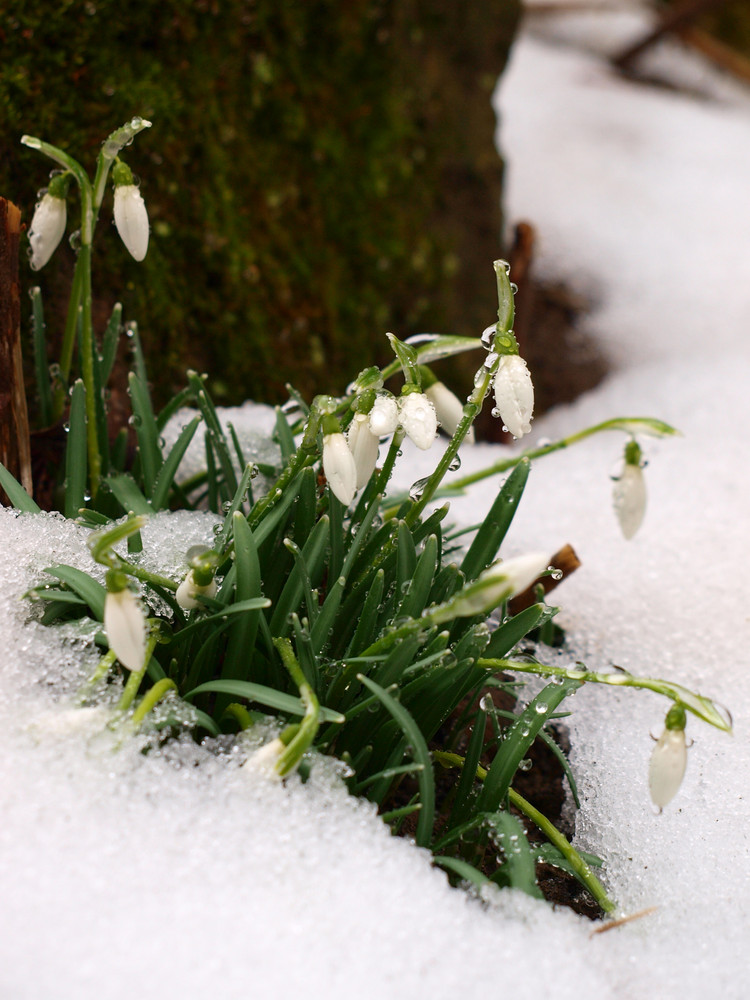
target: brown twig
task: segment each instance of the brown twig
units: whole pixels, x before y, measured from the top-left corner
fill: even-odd
[[[545,595],[552,591],[564,579],[576,570],[581,564],[572,546],[567,544],[555,554],[550,561],[550,566],[559,572],[552,576],[545,576],[535,582],[527,589],[514,597],[509,603],[509,612],[514,615],[537,602],[536,589],[540,584],[543,588]]]
[[[677,33],[686,28],[699,16],[709,10],[723,6],[730,0],[683,0],[662,15],[654,29],[638,42],[630,46],[617,56],[613,57],[612,63],[623,72],[627,72],[635,60],[645,51],[667,34],[672,33]]]

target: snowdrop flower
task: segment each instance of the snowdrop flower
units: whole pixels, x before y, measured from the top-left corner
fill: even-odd
[[[118,162],[113,169],[114,191],[114,221],[119,234],[128,251],[136,261],[142,261],[147,253],[149,238],[149,220],[144,200],[134,182],[132,172],[124,163]]]
[[[215,578],[212,578],[208,584],[204,585],[200,585],[196,581],[192,570],[190,570],[179,586],[176,593],[176,600],[180,607],[185,610],[193,610],[203,605],[196,599],[202,595],[212,598],[216,595],[218,588]]]
[[[348,446],[344,434],[340,432],[324,434],[323,441],[323,470],[331,490],[340,502],[346,506],[352,502],[357,488],[357,468],[354,457]]]
[[[542,573],[549,567],[551,558],[550,553],[533,553],[496,563],[485,570],[471,583],[466,586],[457,596],[445,604],[434,620],[437,624],[458,617],[469,617],[481,614],[487,614],[504,601],[509,599],[524,591],[535,582]]]
[[[249,772],[255,772],[271,778],[279,779],[282,777],[276,767],[279,760],[286,747],[280,738],[276,737],[253,752],[242,765]]]
[[[428,450],[434,441],[437,433],[437,415],[433,404],[422,392],[410,392],[400,398],[399,403],[399,423],[409,438],[422,450]]]
[[[649,788],[652,801],[660,810],[671,801],[679,789],[685,772],[687,760],[687,747],[685,737],[685,710],[676,704],[667,715],[664,730],[657,742],[651,756],[649,768]]]
[[[356,480],[356,488],[360,489],[367,484],[376,466],[379,450],[379,437],[373,433],[370,427],[370,421],[369,414],[355,413],[347,433],[347,444],[354,458],[357,473]]]
[[[452,437],[463,417],[463,405],[458,397],[443,383],[438,380],[425,388],[425,394],[432,403],[435,408],[439,424],[448,435]],[[474,428],[471,426],[464,440],[473,444],[475,440]]]
[[[494,393],[498,413],[508,431],[517,439],[530,432],[534,401],[534,390],[530,374],[525,361],[517,353],[501,356],[498,369],[494,379]]]
[[[121,664],[129,670],[136,672],[142,670],[145,664],[146,646],[146,623],[139,600],[133,592],[126,588],[120,590],[107,592],[104,611],[104,627],[110,647],[114,652]]]
[[[65,197],[53,192],[52,184],[51,189],[47,191],[37,205],[33,216],[29,233],[29,240],[31,248],[30,266],[34,270],[39,270],[47,263],[60,242],[65,231],[67,218],[67,203]]]
[[[389,394],[377,395],[369,414],[369,424],[372,434],[380,438],[394,433],[398,424],[398,407],[395,399]]]
[[[626,444],[624,461],[619,475],[614,479],[613,496],[613,503],[616,515],[625,539],[630,540],[637,532],[644,518],[647,499],[645,481],[641,465],[641,449],[634,440]]]

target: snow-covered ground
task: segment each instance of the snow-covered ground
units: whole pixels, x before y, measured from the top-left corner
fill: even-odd
[[[745,997],[750,873],[750,763],[747,580],[749,542],[747,448],[750,305],[750,94],[719,78],[690,55],[668,45],[649,58],[705,94],[701,97],[626,82],[609,72],[604,56],[638,34],[644,22],[631,9],[546,20],[544,33],[524,33],[497,96],[508,170],[508,215],[533,220],[541,239],[540,271],[594,293],[599,306],[588,322],[617,364],[605,386],[534,424],[533,439],[557,436],[615,415],[654,415],[678,426],[684,438],[645,444],[650,501],[646,522],[632,543],[623,542],[610,508],[610,473],[622,449],[620,437],[607,435],[537,463],[508,542],[508,554],[573,543],[584,565],[555,595],[577,655],[595,669],[616,663],[634,672],[673,678],[727,704],[735,717],[735,736],[728,737],[692,720],[687,733],[694,739],[683,789],[661,816],[650,805],[645,777],[652,733],[660,732],[666,703],[650,694],[585,688],[571,701],[573,760],[584,802],[578,817],[578,845],[606,856],[608,886],[626,913],[658,904],[654,914],[591,939],[591,923],[508,892],[486,907],[450,887],[425,853],[388,834],[367,805],[348,798],[325,769],[306,785],[268,786],[194,747],[174,752],[175,760],[102,746],[100,720],[82,715],[73,733],[59,691],[72,692],[90,655],[39,626],[23,626],[28,606],[18,598],[56,560],[90,568],[83,530],[59,519],[0,512],[0,610],[5,648],[0,690],[2,942],[0,946],[0,994],[4,1000],[275,996],[386,998],[429,997],[681,998]],[[176,572],[187,546],[211,537],[210,517],[158,517],[144,538]],[[489,481],[453,503],[455,520],[473,523],[498,486]],[[464,455],[462,474],[496,460],[501,448],[477,445]],[[409,481],[424,473],[410,455]]]

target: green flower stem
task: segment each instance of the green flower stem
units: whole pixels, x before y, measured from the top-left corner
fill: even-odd
[[[297,450],[267,495],[259,500],[253,507],[248,517],[248,523],[251,528],[256,528],[269,509],[280,499],[291,482],[306,467],[312,465],[318,454],[317,436],[322,414],[318,406],[316,397],[310,409],[302,441]]]
[[[153,584],[167,590],[177,591],[179,584],[171,579],[148,571],[123,559],[115,554],[116,558],[114,568],[118,569],[139,580],[148,584]]]
[[[547,665],[536,662],[525,663],[512,660],[479,658],[476,663],[478,667],[492,671],[509,671],[534,674],[538,676],[567,678],[579,681],[606,684],[611,686],[639,688],[652,691],[670,699],[714,727],[728,733],[732,732],[731,720],[726,717],[711,700],[676,683],[662,680],[635,676],[625,672],[602,673],[589,671],[579,666],[570,668]]]
[[[474,388],[463,408],[463,416],[446,449],[435,469],[428,479],[420,496],[407,513],[404,519],[408,526],[414,526],[425,507],[433,497],[454,460],[462,444],[482,406],[491,386],[501,360],[499,354],[489,367],[482,366],[476,374]]]
[[[602,909],[609,914],[613,913],[616,909],[616,905],[608,896],[589,866],[561,832],[555,827],[553,823],[512,788],[508,789],[509,802],[531,820],[560,852],[574,870],[579,879],[585,886]]]
[[[554,825],[551,821],[512,788],[508,789],[509,802],[534,823],[569,863],[598,904],[607,914],[616,911],[616,904],[609,898],[601,884],[588,865],[567,839]],[[466,760],[458,754],[440,751],[433,751],[433,759],[447,769],[452,767],[463,769]],[[489,771],[478,765],[476,771],[476,778],[483,783]]]
[[[501,460],[484,469],[451,481],[450,489],[461,489],[494,475],[508,470],[516,466],[524,459],[535,459],[566,448],[599,433],[609,431],[619,431],[630,434],[641,433],[659,437],[680,435],[678,430],[663,422],[655,419],[634,417],[636,418],[613,418],[537,448],[525,450],[510,458]]]
[[[81,269],[81,374],[85,389],[85,399],[89,484],[89,490],[92,500],[96,497],[101,477],[101,459],[97,427],[96,400],[96,385],[94,369],[94,339],[92,321],[91,264],[91,245],[82,243],[75,270]]]
[[[319,727],[320,703],[308,682],[294,654],[291,640],[283,638],[274,638],[273,642],[286,668],[297,686],[305,708],[304,716],[295,734],[279,757],[275,767],[280,776],[284,777],[296,768],[303,755],[312,744]]]
[[[84,704],[92,691],[98,683],[101,680],[109,673],[117,659],[114,651],[110,649],[100,660],[94,672],[81,688],[78,693],[77,700],[79,704]]]
[[[143,721],[147,714],[152,711],[155,707],[166,695],[172,689],[177,690],[177,685],[172,679],[164,678],[151,687],[141,700],[134,712],[131,720],[134,726],[139,726]]]
[[[140,670],[130,673],[122,695],[116,710],[123,713],[128,711],[135,698],[158,640],[158,633],[155,629],[149,636],[146,645],[146,649],[143,666]]]
[[[384,462],[378,475],[377,481],[374,491],[374,495],[383,495],[389,481],[405,435],[403,429],[399,426],[394,433]]]
[[[224,717],[229,716],[235,719],[239,726],[241,731],[245,731],[253,726],[253,719],[248,710],[242,705],[233,701],[227,707],[224,712]]]

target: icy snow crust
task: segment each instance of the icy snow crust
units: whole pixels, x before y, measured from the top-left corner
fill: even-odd
[[[690,719],[687,736],[694,738],[683,789],[660,817],[650,808],[646,780],[651,733],[659,735],[666,704],[651,694],[585,688],[570,702],[573,758],[583,799],[576,843],[606,856],[608,886],[626,913],[659,903],[656,914],[591,939],[589,922],[506,891],[484,906],[450,887],[425,853],[388,834],[368,806],[344,794],[331,767],[318,767],[309,784],[270,785],[247,775],[231,752],[220,759],[191,744],[144,757],[137,741],[114,754],[101,740],[101,716],[67,713],[75,687],[96,662],[91,631],[49,630],[36,623],[22,594],[56,561],[91,569],[84,530],[57,517],[0,512],[0,615],[4,624],[4,664],[0,677],[0,750],[4,764],[0,860],[4,920],[0,958],[0,995],[7,1000],[243,996],[406,997],[705,998],[745,997],[749,867],[748,641],[747,388],[750,379],[746,164],[750,161],[750,96],[707,103],[623,82],[608,73],[599,56],[528,37],[519,42],[499,97],[503,147],[510,160],[509,215],[532,219],[541,231],[546,272],[596,290],[601,307],[590,321],[621,367],[600,390],[534,424],[532,438],[553,437],[614,415],[652,414],[680,426],[685,439],[644,443],[650,504],[644,527],[630,544],[622,540],[610,508],[610,474],[622,450],[621,436],[602,437],[536,464],[505,555],[574,543],[584,566],[557,592],[575,655],[597,669],[612,664],[692,685],[732,707],[737,731],[732,739]],[[212,517],[179,514],[154,518],[143,541],[164,572],[179,574],[186,548],[211,539]],[[490,481],[452,504],[455,521],[472,524],[491,501],[498,484]],[[477,445],[465,451],[462,474],[496,460],[502,449]],[[427,473],[435,457],[412,450],[404,461],[411,480]],[[686,74],[694,63],[670,49]]]

